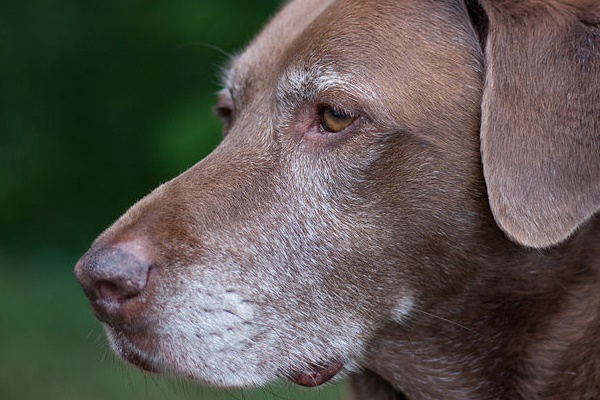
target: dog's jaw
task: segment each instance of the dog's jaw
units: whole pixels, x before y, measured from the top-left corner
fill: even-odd
[[[328,314],[326,309],[314,309],[314,314],[299,326],[288,314],[294,303],[276,306],[264,296],[257,298],[256,292],[244,292],[245,287],[235,287],[235,282],[225,282],[208,278],[208,274],[200,274],[175,288],[163,288],[170,296],[161,296],[163,303],[152,305],[153,313],[144,313],[122,325],[105,325],[112,349],[127,361],[146,371],[184,377],[219,387],[250,387],[263,385],[279,378],[284,378],[303,386],[318,386],[334,378],[338,379],[356,370],[364,343],[364,327],[357,323],[358,318],[350,313],[341,317],[338,312]],[[263,281],[263,292],[285,292],[284,288],[271,287],[277,283]],[[326,296],[321,294],[315,288],[315,298]],[[337,331],[343,321],[344,333]],[[320,332],[317,337],[306,332]],[[257,288],[260,284],[255,282],[249,285]]]

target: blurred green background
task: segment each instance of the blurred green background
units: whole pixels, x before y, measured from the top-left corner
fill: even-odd
[[[134,202],[162,182],[173,177],[207,154],[220,140],[220,126],[211,113],[220,65],[226,61],[226,54],[241,48],[279,6],[280,0],[153,0],[2,0],[0,4],[0,305],[0,400],[99,399],[341,399],[345,391],[342,383],[318,391],[301,390],[285,383],[257,390],[213,390],[194,384],[145,375],[121,363],[109,352],[100,326],[92,317],[85,298],[72,275],[73,264],[95,237]]]

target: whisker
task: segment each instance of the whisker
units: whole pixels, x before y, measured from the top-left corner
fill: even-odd
[[[191,47],[203,47],[211,49],[216,51],[227,58],[231,58],[233,54],[231,54],[220,47],[216,45],[210,43],[202,42],[193,42],[191,43],[181,44],[176,47],[180,49]]]
[[[427,315],[447,323],[451,324],[467,331],[482,338],[487,338],[486,336],[464,325],[457,322],[426,311],[415,307],[414,309],[419,312],[423,314]]]

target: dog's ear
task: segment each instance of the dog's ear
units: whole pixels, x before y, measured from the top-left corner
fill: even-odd
[[[485,50],[486,77],[482,103],[481,148],[484,173],[492,212],[499,226],[515,241],[529,247],[542,248],[558,244],[568,238],[600,209],[600,1],[594,0],[466,0],[472,20],[475,24]]]

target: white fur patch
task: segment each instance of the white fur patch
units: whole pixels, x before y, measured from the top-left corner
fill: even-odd
[[[407,318],[413,310],[415,302],[413,296],[407,296],[399,300],[396,306],[392,311],[392,318],[395,322],[400,323],[404,323]]]

